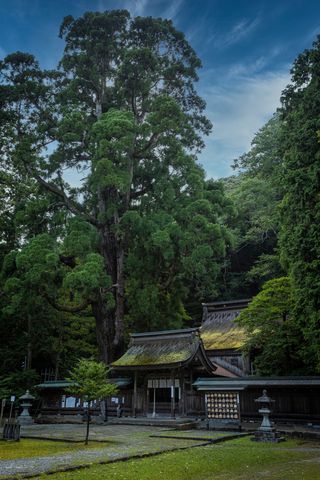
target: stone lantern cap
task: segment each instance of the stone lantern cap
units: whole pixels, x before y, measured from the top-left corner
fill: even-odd
[[[19,400],[22,400],[27,401],[25,400],[31,401],[35,399],[35,397],[30,394],[29,390],[27,390],[25,394],[20,397],[19,396]]]
[[[264,389],[263,391],[263,395],[255,400],[255,402],[262,403],[270,404],[271,403],[276,401],[272,399],[267,395],[267,390]]]

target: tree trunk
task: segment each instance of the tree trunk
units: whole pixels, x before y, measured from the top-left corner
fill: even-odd
[[[107,365],[114,360],[114,345],[113,341],[114,337],[114,310],[107,310],[106,303],[103,298],[101,292],[97,301],[92,303],[92,311],[96,321],[96,330],[97,340],[99,351],[101,361]]]
[[[56,357],[55,368],[54,379],[55,381],[59,379],[59,375],[60,359],[60,352],[59,350]]]
[[[89,436],[90,420],[90,406],[89,408],[90,402],[88,402],[87,418],[86,427],[86,432],[85,445],[88,445]]]
[[[124,317],[124,250],[120,244],[117,252],[115,247],[116,253],[113,259],[115,261],[110,266],[110,252],[105,252],[104,258],[106,259],[107,273],[111,276],[112,282],[116,286],[113,292],[115,303],[115,308],[109,309],[102,291],[99,295],[98,301],[92,303],[92,309],[96,322],[97,339],[101,360],[107,364],[111,362],[117,357],[123,353]]]
[[[119,241],[117,247],[117,281],[116,300],[115,323],[115,329],[114,344],[116,353],[120,354],[123,346],[124,328],[124,278],[124,251],[123,247]]]
[[[101,239],[100,252],[103,257],[107,274],[111,277],[112,284],[116,286],[113,292],[115,304],[115,308],[109,309],[104,296],[101,291],[99,300],[92,305],[94,315],[96,320],[97,336],[98,344],[102,361],[107,364],[113,361],[117,357],[122,354],[124,327],[124,253],[123,240],[116,235],[115,228],[119,223],[119,213],[116,211],[113,216],[106,221],[100,231]],[[118,201],[117,193],[115,189],[111,188],[106,190],[98,190],[98,206],[100,215],[105,215],[106,205],[112,204],[116,205]]]
[[[31,315],[28,315],[28,323],[27,328],[28,330],[27,334],[28,336],[27,349],[26,368],[27,370],[32,368],[32,324]]]
[[[114,214],[106,220],[100,230],[101,238],[100,252],[104,259],[107,274],[111,277],[112,284],[117,286],[114,292],[115,308],[111,310],[107,306],[102,293],[100,293],[99,300],[92,305],[93,313],[96,320],[97,339],[102,361],[107,364],[111,362],[122,353],[124,329],[124,249],[123,240],[116,235],[115,228],[120,224],[120,218],[118,207],[121,203],[116,187],[104,188],[99,187],[97,193],[98,200],[97,204],[97,208],[100,218],[106,218],[107,209],[112,205],[116,206]],[[102,113],[102,101],[104,93],[104,87],[96,99],[96,114],[98,120]],[[130,188],[129,188],[124,208],[127,209],[130,199]],[[129,167],[132,171],[133,164]]]
[[[63,337],[64,329],[63,320],[61,320],[61,322],[59,326],[58,347],[56,356],[55,367],[54,380],[58,380],[59,378],[59,374],[61,358],[61,354],[63,349]]]

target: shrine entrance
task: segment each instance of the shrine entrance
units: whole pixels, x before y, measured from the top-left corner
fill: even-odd
[[[181,398],[180,379],[162,378],[149,378],[147,382],[147,415],[154,418],[158,416],[175,416],[179,409],[179,402]]]

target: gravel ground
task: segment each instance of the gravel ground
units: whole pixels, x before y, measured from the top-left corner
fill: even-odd
[[[0,461],[0,478],[26,474],[36,474],[59,469],[72,465],[93,463],[125,457],[171,450],[178,448],[203,444],[203,439],[193,440],[188,439],[188,432],[182,432],[186,439],[164,438],[150,438],[151,434],[167,434],[169,429],[137,426],[111,425],[93,426],[89,436],[93,440],[107,440],[113,443],[95,449],[83,450],[80,443],[77,451],[49,456]],[[23,428],[22,435],[30,437],[58,439],[77,441],[83,440],[84,434],[84,425],[34,425]],[[195,431],[191,430],[190,436],[194,435]],[[211,432],[217,437],[216,432]]]

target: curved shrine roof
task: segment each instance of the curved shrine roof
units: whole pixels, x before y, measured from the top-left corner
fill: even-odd
[[[247,307],[249,300],[238,300],[240,301],[226,302],[216,302],[203,304],[203,322],[200,328],[200,332],[203,343],[206,350],[211,350],[234,349],[241,348],[245,342],[246,338],[245,331],[235,321],[241,310]]]
[[[125,354],[111,365],[115,368],[153,368],[179,367],[190,363],[196,356],[199,357],[200,362],[205,364],[211,371],[215,369],[206,357],[201,339],[199,333],[199,329],[192,329],[176,330],[160,332],[154,332],[139,334],[132,334],[129,347]]]

